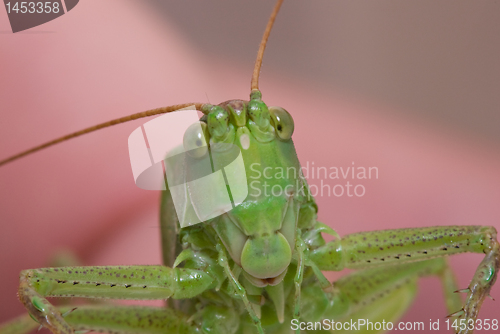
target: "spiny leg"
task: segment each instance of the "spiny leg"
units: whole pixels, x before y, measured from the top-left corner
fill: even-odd
[[[295,293],[294,302],[294,306],[293,319],[300,320],[300,307],[301,287],[304,275],[304,268],[305,264],[304,257],[304,251],[306,247],[304,243],[300,237],[300,233],[296,233],[296,242],[297,262],[297,268],[296,273],[294,279]],[[300,329],[297,329],[295,333],[300,334]]]
[[[458,294],[453,293],[457,288],[456,284],[449,278],[450,269],[445,258],[437,258],[435,259],[399,265],[392,265],[359,271],[342,278],[334,283],[334,288],[343,291],[348,300],[353,303],[349,309],[353,311],[364,306],[377,299],[406,284],[410,283],[420,277],[434,275],[439,277],[443,286],[446,305],[450,307],[449,311],[461,306],[461,300]]]
[[[465,252],[484,253],[485,257],[480,264],[467,290],[468,296],[462,312],[456,314],[468,322],[471,318],[475,323],[482,301],[488,296],[500,269],[500,246],[496,238],[497,232],[493,227],[475,226],[448,226],[446,227],[437,227],[390,230],[367,232],[348,235],[340,240],[333,241],[312,251],[308,256],[323,270],[340,270],[344,268],[350,268],[357,269],[392,263],[406,263]],[[470,329],[460,330],[459,334],[471,333]]]
[[[65,319],[75,331],[85,331],[90,330],[111,333],[119,333],[128,334],[132,333],[157,334],[169,333],[178,334],[191,334],[198,333],[197,328],[188,323],[188,317],[179,311],[171,309],[156,307],[120,306],[104,306],[82,307],[69,314]]]
[[[306,251],[307,247],[301,236],[301,231],[297,229],[296,238],[296,242],[295,246],[297,258],[297,266],[296,273],[294,277],[295,294],[294,298],[293,319],[299,321],[300,317],[300,309],[301,305],[300,301],[301,295],[301,288],[304,278],[305,265],[311,268],[318,283],[324,293],[326,293],[329,298],[333,298],[333,289],[332,285],[314,262],[310,260]],[[295,333],[300,334],[300,329],[297,329]]]
[[[130,306],[112,305],[100,306],[84,306],[80,307],[63,318],[74,331],[96,331],[117,334],[161,334],[165,333],[180,334],[191,334],[198,333],[198,329],[194,326],[188,323],[188,317],[181,312],[176,310],[163,308]],[[0,329],[0,334],[23,334],[28,333],[34,329],[39,325],[28,316],[30,315],[25,315],[15,319],[1,328]],[[57,309],[62,313],[71,310],[71,308],[66,307]]]
[[[221,267],[223,268],[230,283],[233,287],[236,293],[239,295],[243,302],[247,311],[251,317],[252,321],[257,328],[258,334],[264,334],[261,322],[258,316],[257,316],[248,299],[246,291],[242,285],[239,282],[232,272],[229,266],[228,260],[224,250],[225,249],[221,242],[217,242],[217,249],[219,253],[219,257],[218,260]]]
[[[212,287],[214,279],[205,272],[190,269],[178,268],[170,268],[162,266],[109,266],[107,267],[80,267],[46,268],[22,271],[20,275],[19,298],[32,316],[41,324],[56,334],[63,333],[74,333],[72,329],[58,310],[43,297],[74,297],[149,300],[173,298],[191,298]]]
[[[419,277],[431,275],[435,275],[439,277],[445,290],[445,298],[450,309],[461,306],[461,301],[458,295],[452,292],[457,288],[453,281],[449,276],[450,271],[446,260],[442,258],[404,264],[399,266],[393,265],[358,271],[344,277],[334,283],[334,298],[330,299],[326,294],[321,294],[321,287],[317,285],[312,285],[305,288],[303,294],[303,317],[308,321],[314,322],[323,319],[332,319],[343,322],[350,319],[359,324],[358,319],[367,319],[374,323],[393,322],[402,316],[410,305],[416,293],[416,282]],[[357,330],[375,333],[364,328],[350,328],[349,331]]]

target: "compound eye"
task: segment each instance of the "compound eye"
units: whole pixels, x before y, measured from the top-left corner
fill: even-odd
[[[294,129],[294,123],[293,119],[289,113],[284,109],[280,107],[275,106],[271,106],[269,109],[270,114],[273,125],[280,139],[285,140],[290,139],[293,133]]]
[[[184,150],[191,156],[195,158],[200,158],[204,156],[208,150],[207,141],[207,127],[206,123],[202,122],[198,122],[193,124],[186,130],[184,134],[183,141]]]

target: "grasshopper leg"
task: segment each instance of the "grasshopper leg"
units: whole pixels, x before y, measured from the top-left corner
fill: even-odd
[[[440,257],[466,252],[479,253],[484,253],[485,256],[477,269],[468,289],[468,296],[464,306],[455,314],[468,323],[470,319],[475,323],[482,302],[488,296],[500,269],[500,246],[497,240],[497,232],[494,227],[482,226],[448,226],[444,227],[436,227],[389,230],[365,232],[348,235],[340,240],[330,242],[311,251],[309,257],[322,270],[341,270],[345,268],[359,269],[390,264],[400,264]],[[459,331],[460,334],[469,334],[473,331],[468,328]]]
[[[109,305],[102,305],[98,306],[82,306],[69,313],[64,318],[70,328],[74,331],[95,331],[118,334],[160,334],[164,333],[187,334],[193,334],[199,332],[196,326],[188,323],[188,317],[181,312],[173,309],[148,307]],[[32,320],[29,315],[23,315],[0,327],[0,334],[26,334],[36,328],[39,324]],[[63,313],[72,309],[67,307],[62,308],[58,308],[58,312]]]
[[[346,333],[356,331],[360,333],[368,333],[385,332],[384,328],[372,328],[366,323],[368,319],[371,323],[395,322],[404,314],[411,304],[417,291],[417,278],[424,276],[435,275],[440,278],[445,292],[445,297],[449,311],[461,306],[460,297],[453,292],[456,286],[446,259],[441,258],[412,263],[408,263],[398,266],[393,265],[357,271],[334,282],[333,299],[327,293],[321,294],[322,289],[319,284],[304,287],[302,311],[304,320],[313,322],[324,320],[324,329],[334,329],[341,332],[346,327],[338,328],[325,328],[333,325],[331,320],[344,323],[355,324],[353,328],[347,328]]]
[[[300,316],[301,286],[303,281],[304,275],[305,260],[304,257],[304,251],[306,247],[304,243],[300,237],[300,233],[297,233],[296,241],[297,261],[297,268],[294,280],[295,291],[294,304],[293,319],[299,320]],[[297,329],[295,333],[300,334],[300,329]]]
[[[229,281],[238,295],[239,295],[243,302],[247,311],[249,314],[252,321],[256,327],[259,334],[264,334],[264,331],[262,327],[261,321],[250,304],[247,295],[245,288],[241,285],[231,270],[228,261],[223,245],[219,242],[217,245],[217,249],[219,253],[219,257],[218,261],[220,265],[224,270]]]
[[[46,268],[22,271],[20,275],[19,298],[36,321],[56,334],[72,334],[73,330],[59,310],[47,301],[44,297],[72,297],[150,300],[189,298],[193,297],[212,287],[214,280],[209,274],[196,270],[181,268],[172,268],[161,266],[110,266],[106,267],[74,267]]]

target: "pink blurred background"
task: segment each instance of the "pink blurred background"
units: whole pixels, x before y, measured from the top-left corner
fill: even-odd
[[[439,225],[492,225],[500,229],[500,171],[498,97],[500,52],[497,37],[500,19],[492,1],[473,6],[471,2],[461,2],[450,10],[442,3],[414,2],[401,3],[341,1],[334,7],[323,2],[305,8],[305,2],[285,2],[265,57],[261,80],[262,97],[270,105],[281,105],[293,115],[296,125],[294,140],[302,164],[330,167],[373,166],[379,169],[379,179],[358,182],[367,188],[364,197],[318,196],[319,219],[336,229],[340,235],[368,230]],[[272,5],[262,1],[222,8],[197,2],[190,5],[126,0],[80,2],[71,12],[58,19],[25,32],[11,34],[5,11],[0,10],[1,69],[0,84],[0,158],[90,125],[151,108],[185,102],[220,102],[235,98],[247,99],[253,60]],[[16,297],[18,274],[23,269],[43,267],[56,250],[70,247],[87,265],[160,264],[158,217],[159,193],[144,191],[134,185],[127,150],[128,135],[145,120],[115,127],[65,143],[0,168],[0,322],[24,312]],[[421,290],[405,321],[443,320],[446,313],[437,278],[422,279]],[[482,255],[466,254],[451,258],[461,287],[467,286]],[[486,299],[479,318],[500,319],[498,304]],[[231,10],[246,14],[232,17],[225,12]],[[498,283],[491,295],[500,298]]]

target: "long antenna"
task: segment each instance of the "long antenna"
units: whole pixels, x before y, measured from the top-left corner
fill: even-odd
[[[260,90],[258,84],[261,66],[263,57],[267,42],[275,20],[278,13],[283,2],[283,0],[278,0],[275,6],[268,22],[267,26],[260,44],[259,49],[256,60],[251,83],[251,88],[252,92]]]
[[[34,153],[43,149],[85,134],[96,131],[100,129],[123,123],[141,118],[172,112],[180,109],[194,105],[197,110],[202,111],[204,103],[184,103],[186,104],[181,104],[164,107],[153,109],[138,113],[116,119],[90,127],[84,129],[53,140],[32,148],[10,157],[0,161],[0,166],[16,160],[20,158]]]
[[[108,127],[145,117],[167,113],[190,106],[194,105],[197,110],[204,112],[206,111],[202,103],[186,103],[184,104],[174,105],[150,110],[138,113],[128,116],[116,119],[87,128],[61,137],[32,148],[10,157],[0,161],[0,166],[1,166],[25,156],[29,155],[46,148],[57,144],[83,135],[92,132]],[[252,77],[251,86],[252,94],[257,92],[260,97],[260,93],[258,85],[259,77],[263,57],[267,42],[275,20],[278,13],[283,2],[283,0],[278,0],[269,19],[267,26],[260,44]]]

